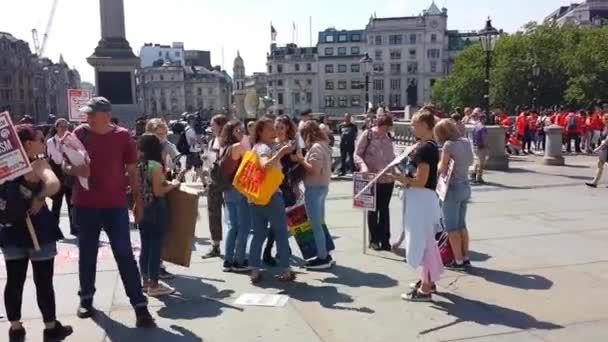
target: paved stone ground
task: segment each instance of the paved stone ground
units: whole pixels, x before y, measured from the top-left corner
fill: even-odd
[[[77,257],[73,239],[60,244],[62,258],[58,258],[55,281],[59,319],[75,327],[75,333],[68,341],[282,341],[460,341],[608,341],[608,300],[606,296],[608,281],[608,188],[588,189],[582,184],[591,174],[595,159],[590,157],[569,157],[566,167],[545,167],[534,156],[513,161],[510,173],[491,172],[486,175],[490,185],[475,187],[469,217],[475,271],[471,274],[447,272],[439,284],[440,295],[435,296],[433,304],[402,302],[399,296],[417,276],[398,256],[388,253],[362,253],[362,213],[351,208],[351,183],[333,182],[328,201],[328,221],[337,246],[334,256],[338,266],[327,272],[302,272],[294,284],[285,285],[268,278],[259,286],[250,285],[247,276],[222,273],[220,259],[204,261],[199,257],[209,245],[204,200],[192,265],[189,269],[169,266],[179,276],[170,283],[178,289],[178,294],[162,300],[150,299],[150,306],[160,328],[152,331],[134,330],[134,317],[123,289],[114,263],[106,247],[100,258],[97,280],[96,307],[101,310],[96,320],[80,320],[74,316],[78,301]],[[241,307],[234,305],[234,300],[244,292],[285,293],[291,298],[284,308]],[[30,341],[40,341],[42,328],[31,277],[26,284],[23,313]],[[398,231],[401,203],[396,195],[392,202],[393,231]],[[0,320],[1,341],[9,324]],[[4,287],[5,275],[0,270],[0,286]],[[133,240],[138,241],[138,233],[133,231]],[[294,263],[301,266],[301,261],[294,257]]]

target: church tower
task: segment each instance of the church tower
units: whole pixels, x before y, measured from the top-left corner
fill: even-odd
[[[247,117],[247,114],[245,108],[245,96],[246,98],[245,79],[246,79],[244,61],[237,50],[237,56],[234,61],[233,71],[234,93],[234,104],[236,108],[236,118],[243,119]]]

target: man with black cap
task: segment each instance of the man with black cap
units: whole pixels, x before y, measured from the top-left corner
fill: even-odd
[[[79,253],[80,306],[77,313],[79,318],[88,318],[94,316],[93,299],[95,291],[95,283],[99,238],[102,227],[108,236],[124,287],[136,314],[136,326],[145,328],[154,327],[155,323],[147,308],[147,300],[143,293],[140,276],[132,250],[130,235],[129,218],[126,199],[127,181],[125,177],[125,170],[128,175],[128,182],[131,187],[134,199],[133,212],[137,223],[141,219],[143,207],[139,186],[139,173],[137,167],[137,153],[135,145],[127,129],[111,124],[111,103],[104,97],[95,97],[79,110],[87,114],[87,124],[77,128],[74,133],[86,148],[90,158],[90,164],[83,166],[64,165],[65,170],[71,175],[88,178],[89,190],[84,188],[76,181],[73,190],[73,219],[79,231],[78,241]]]

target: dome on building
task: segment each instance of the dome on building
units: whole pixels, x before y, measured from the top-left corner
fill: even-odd
[[[240,55],[240,51],[237,51],[237,55],[234,61],[234,66],[244,66],[244,62],[241,56]]]

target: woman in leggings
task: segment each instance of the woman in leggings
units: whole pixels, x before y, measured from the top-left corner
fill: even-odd
[[[63,326],[56,318],[55,295],[53,286],[54,258],[57,253],[56,242],[64,237],[46,204],[46,198],[55,194],[60,189],[60,182],[45,159],[39,159],[44,152],[44,134],[32,125],[19,125],[16,130],[31,162],[32,171],[14,180],[6,182],[0,186],[0,247],[5,259],[7,279],[4,294],[5,307],[10,324],[9,333],[9,341],[24,341],[26,334],[25,328],[20,321],[23,292],[29,262],[31,261],[38,305],[42,314],[45,328],[43,333],[45,340],[62,340],[73,333],[71,326]],[[27,223],[30,218],[40,248],[36,251]]]

